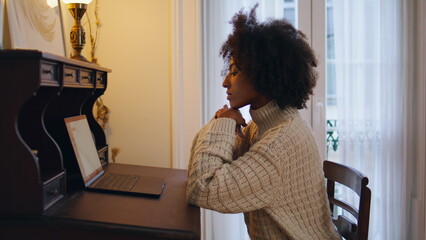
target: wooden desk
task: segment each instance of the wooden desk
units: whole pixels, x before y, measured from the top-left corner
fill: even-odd
[[[93,116],[93,104],[106,91],[109,69],[92,64],[32,50],[0,50],[0,82],[1,86],[0,103],[2,110],[0,123],[0,239],[130,239],[200,239],[200,215],[198,207],[189,206],[185,199],[186,171],[182,170],[113,164],[108,162],[108,147],[104,132]],[[89,192],[84,191],[84,185],[63,118],[86,114],[102,166],[112,171],[125,171],[130,173],[165,177],[167,182],[163,193],[160,199]]]
[[[166,185],[160,198],[152,198],[80,191],[64,199],[47,211],[45,215],[37,218],[4,219],[0,224],[0,239],[88,239],[92,237],[96,239],[142,239],[200,239],[200,215],[199,208],[187,204],[184,193],[187,179],[185,170],[116,164],[110,164],[108,167],[110,171],[125,171],[131,174],[143,174],[149,176],[162,176],[166,178]]]

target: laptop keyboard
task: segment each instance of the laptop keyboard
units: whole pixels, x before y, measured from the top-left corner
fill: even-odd
[[[118,190],[127,191],[131,190],[138,180],[139,180],[140,176],[135,175],[119,174],[112,173],[108,172],[106,172],[102,177],[95,185],[97,188],[101,188],[114,190]]]

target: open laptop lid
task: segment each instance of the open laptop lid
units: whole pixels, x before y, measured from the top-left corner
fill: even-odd
[[[83,177],[86,188],[88,186],[100,176],[103,174],[103,171],[96,148],[89,125],[87,119],[85,115],[81,115],[73,117],[65,118],[66,127],[69,134],[72,145],[76,156],[80,171]]]

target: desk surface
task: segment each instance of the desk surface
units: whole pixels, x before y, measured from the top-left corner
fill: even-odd
[[[160,176],[166,178],[166,185],[160,198],[154,198],[82,191],[69,196],[48,211],[45,216],[51,224],[61,227],[67,227],[71,226],[75,229],[84,229],[100,233],[105,231],[111,238],[111,234],[130,234],[134,236],[149,236],[149,238],[138,238],[142,239],[200,239],[200,213],[199,208],[188,204],[185,198],[185,190],[187,179],[187,171],[183,170],[118,164],[110,164],[107,171],[116,172],[125,172],[129,174],[136,174],[150,176]]]

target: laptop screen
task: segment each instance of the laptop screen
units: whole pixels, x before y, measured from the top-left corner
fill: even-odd
[[[89,125],[87,119],[85,115],[81,115],[79,116],[65,118],[66,127],[71,141],[78,164],[86,186],[90,185],[93,181],[97,179],[103,172],[103,171],[96,148]]]

